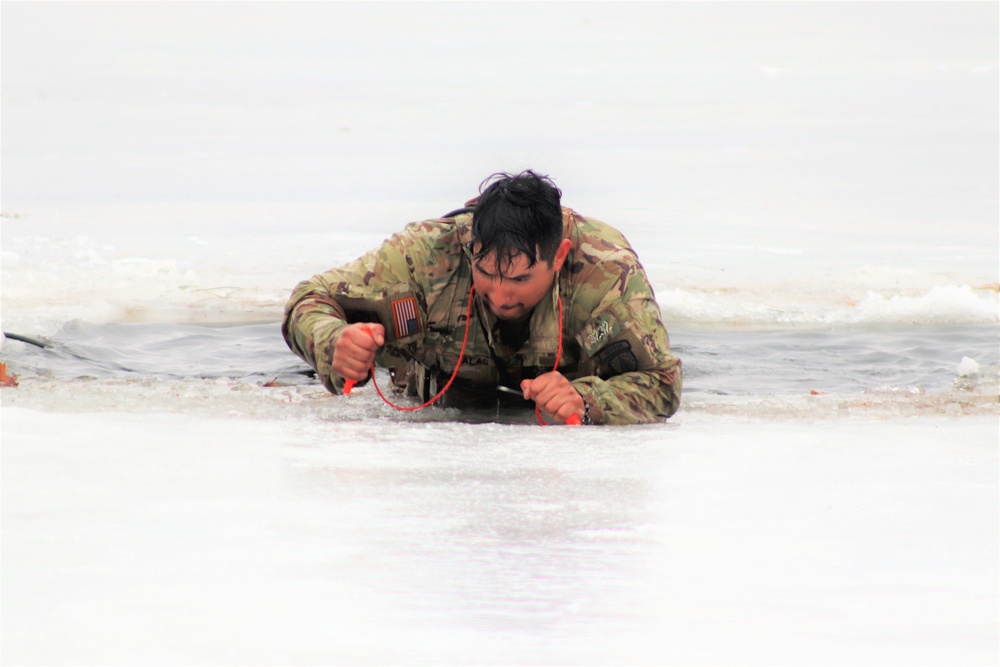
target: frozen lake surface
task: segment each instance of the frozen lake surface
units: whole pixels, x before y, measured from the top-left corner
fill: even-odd
[[[2,8],[3,210],[0,225],[0,301],[3,330],[49,343],[45,349],[5,338],[0,354],[21,385],[2,389],[2,657],[4,664],[352,664],[979,665],[1000,663],[998,572],[1000,397],[998,4],[987,3],[4,3]],[[276,335],[282,306],[296,282],[359,255],[410,222],[460,207],[489,173],[531,167],[555,176],[567,205],[619,227],[639,251],[686,374],[682,410],[668,422],[638,427],[542,428],[529,413],[395,412],[366,386],[347,399],[328,395]]]
[[[12,663],[173,664],[470,664],[982,664],[996,652],[996,417],[839,420],[807,424],[685,413],[666,426],[591,429],[392,420],[366,415],[347,421],[222,419],[171,413],[64,413],[4,407],[4,657]]]

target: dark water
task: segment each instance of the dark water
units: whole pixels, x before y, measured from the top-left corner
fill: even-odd
[[[852,328],[830,330],[732,331],[679,331],[670,333],[675,353],[685,361],[685,391],[727,394],[797,394],[811,390],[852,393],[885,388],[920,389],[933,392],[947,390],[955,381],[963,357],[969,357],[979,364],[981,374],[995,376],[1000,358],[1000,331],[994,326],[896,326]]]
[[[933,392],[947,390],[955,382],[963,356],[976,360],[983,375],[995,375],[1000,361],[1000,332],[993,326],[915,326],[884,328],[848,328],[836,330],[729,331],[671,330],[673,349],[684,362],[685,392],[736,395],[778,395],[817,391],[854,393],[883,388],[920,389]],[[206,378],[233,378],[301,384],[317,382],[311,370],[288,350],[275,323],[222,327],[168,324],[91,324],[73,321],[45,342],[44,348],[13,340],[4,340],[3,358],[12,372],[24,377],[45,376],[60,378],[94,377],[103,378],[154,377],[161,379]]]
[[[11,340],[4,340],[4,358],[12,372],[23,376],[40,375],[66,379],[82,377],[112,378],[153,377],[164,380],[190,378],[235,378],[269,380],[277,378],[283,382],[311,382],[312,370],[291,353],[283,341],[277,324],[259,324],[225,327],[211,327],[175,324],[94,324],[74,322],[65,326],[51,338],[40,340],[46,348]]]

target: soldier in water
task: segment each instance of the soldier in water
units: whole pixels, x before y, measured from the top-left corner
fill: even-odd
[[[538,407],[539,413],[559,422],[594,424],[648,423],[668,417],[678,409],[682,384],[681,361],[672,355],[655,296],[634,250],[622,234],[608,225],[561,206],[561,192],[549,178],[529,170],[518,174],[495,174],[482,183],[479,196],[445,217],[411,224],[359,259],[298,284],[286,306],[282,333],[291,350],[313,367],[329,392],[338,393],[369,380],[375,364],[389,368],[395,390],[441,405],[491,407],[508,399]]]

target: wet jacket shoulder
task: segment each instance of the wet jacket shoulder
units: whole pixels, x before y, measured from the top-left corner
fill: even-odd
[[[671,354],[668,335],[654,293],[636,253],[625,237],[610,225],[567,209],[564,218],[566,235],[573,242],[559,285],[566,308],[565,335],[575,347],[578,366],[576,372],[566,374],[591,408],[591,417],[595,422],[616,424],[649,422],[672,415],[679,406],[682,382],[681,361]]]

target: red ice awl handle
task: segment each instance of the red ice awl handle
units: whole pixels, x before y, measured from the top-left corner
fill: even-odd
[[[582,425],[582,420],[580,416],[576,414],[572,414],[565,420],[565,425],[570,426],[578,426]],[[549,425],[543,418],[540,409],[536,404],[535,412],[540,424],[544,426]]]

